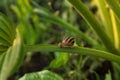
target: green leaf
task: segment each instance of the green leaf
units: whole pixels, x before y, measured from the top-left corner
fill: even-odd
[[[18,30],[16,30],[16,34],[17,32],[16,37],[14,40],[14,42],[12,46],[5,52],[4,56],[1,56],[1,59],[3,60],[0,60],[1,62],[0,63],[2,63],[0,67],[0,80],[7,80],[7,78],[17,70],[20,66],[23,60],[24,54],[23,49],[23,45],[22,41],[21,36]]]
[[[13,45],[1,37],[0,38],[0,44],[6,46],[10,46]]]
[[[109,73],[106,74],[105,79],[106,80],[112,80],[112,78],[109,70]]]
[[[56,56],[57,55],[55,59],[50,63],[50,67],[53,68],[58,68],[67,63],[68,59],[68,54],[64,52],[59,53],[61,52],[56,52]]]
[[[4,60],[5,54],[1,54],[0,57],[0,78],[1,76],[1,68],[3,64]]]
[[[81,2],[83,1],[77,0],[68,0],[75,8],[78,12],[84,19],[89,25],[96,33],[100,39],[104,44],[107,49],[112,53],[119,55],[120,55],[120,52],[114,47],[114,43],[113,42],[110,38],[106,32],[104,28],[97,20],[90,10]]]
[[[115,76],[114,80],[119,80],[120,78],[120,64],[118,64],[114,62],[112,62],[112,64],[114,72],[114,78]]]
[[[0,45],[0,54],[4,52],[8,49],[8,46],[6,46]]]
[[[119,19],[120,22],[120,5],[118,0],[105,0],[113,11]]]
[[[9,38],[10,39],[10,36],[7,34],[6,33],[4,30],[0,29],[0,37],[10,43],[12,43],[10,42],[12,41],[7,39]],[[1,22],[0,25],[5,27],[4,24],[3,26]]]
[[[21,78],[18,80],[63,80],[60,76],[54,73],[47,70],[42,70],[44,71],[37,72],[26,74]]]
[[[117,50],[118,49],[120,48],[120,29],[119,24],[120,26],[120,21],[118,21],[118,18],[117,18],[112,10],[110,10],[111,15],[112,27],[113,32],[114,36],[114,44]]]
[[[95,76],[96,76],[96,80],[100,80],[100,77],[98,73],[94,72]]]
[[[36,31],[40,30],[38,28],[36,29],[33,22],[33,24],[31,24],[32,19],[33,21],[33,17],[34,11],[33,13],[32,6],[30,4],[29,0],[24,0],[26,1],[22,0],[18,0],[16,3],[18,4],[16,5],[12,5],[11,7],[12,9],[15,13],[18,19],[19,23],[18,27],[19,26],[20,27],[19,30],[21,31],[23,38],[25,42],[25,43],[30,45],[35,43],[37,39],[38,34],[37,33]],[[39,26],[38,24],[37,27]]]
[[[10,48],[11,44],[12,46],[13,40],[15,37],[15,29],[12,23],[6,16],[1,13],[0,14],[0,54],[4,52],[5,50],[6,52],[6,48],[7,50],[9,46]]]
[[[97,7],[98,5],[98,9],[100,16],[100,17],[102,20],[101,21],[104,26],[105,29],[108,35],[111,39],[113,41],[114,40],[113,35],[113,30],[112,25],[111,16],[109,12],[108,8],[106,8],[106,5],[105,0],[95,0],[96,2]]]
[[[5,32],[9,39],[8,40],[12,42],[15,36],[15,28],[12,23],[6,16],[1,13],[0,14],[0,29],[4,32]]]

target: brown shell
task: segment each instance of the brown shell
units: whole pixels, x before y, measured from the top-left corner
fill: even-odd
[[[69,37],[67,38],[66,38],[61,42],[58,44],[61,48],[64,47],[68,47],[73,46],[74,42],[74,38],[73,37]]]

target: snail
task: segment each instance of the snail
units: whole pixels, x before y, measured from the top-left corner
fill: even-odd
[[[64,39],[63,38],[62,42],[61,42],[57,45],[61,48],[66,47],[72,47],[74,43],[74,38],[72,37],[68,37]]]

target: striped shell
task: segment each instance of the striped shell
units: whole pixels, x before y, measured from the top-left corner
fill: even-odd
[[[62,48],[65,47],[69,47],[73,46],[74,42],[74,38],[73,37],[70,37],[63,39],[62,42],[61,42],[57,45]]]

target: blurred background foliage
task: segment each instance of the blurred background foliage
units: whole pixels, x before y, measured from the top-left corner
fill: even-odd
[[[69,36],[73,36],[75,39],[75,46],[79,46],[84,47],[93,48],[101,50],[106,50],[102,43],[94,32],[83,19],[72,7],[72,5],[66,0],[1,0],[0,5],[0,12],[6,15],[14,24],[15,28],[18,27],[22,35],[23,39],[25,45],[46,44],[57,44],[64,38]],[[119,80],[120,70],[119,65],[115,63],[112,63],[101,58],[98,58],[76,54],[68,54],[64,52],[52,52],[48,53],[42,52],[27,52],[21,66],[14,74],[10,76],[8,80],[16,80],[22,76],[26,73],[34,72],[39,71],[46,69],[55,72],[61,76],[65,80],[115,80]],[[83,3],[90,9],[97,19],[102,25],[107,25],[102,22],[101,16],[100,18],[100,13],[96,4],[95,0],[82,0]],[[66,26],[70,26],[69,28]],[[52,53],[54,54],[49,54]]]

